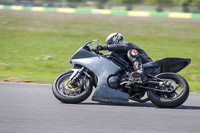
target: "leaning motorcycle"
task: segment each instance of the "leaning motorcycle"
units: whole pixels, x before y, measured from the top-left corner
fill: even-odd
[[[70,59],[73,69],[70,69],[58,76],[53,83],[52,90],[55,97],[62,102],[67,103],[79,103],[87,99],[91,94],[94,87],[95,91],[92,96],[92,101],[103,102],[118,104],[122,104],[129,103],[129,100],[132,100],[143,103],[150,100],[154,104],[159,107],[168,108],[173,108],[182,105],[187,99],[189,95],[189,86],[186,80],[181,76],[176,73],[184,68],[189,65],[191,60],[187,58],[169,58],[169,57],[159,60],[154,61],[149,63],[143,64],[144,72],[143,76],[133,71],[133,67],[126,61],[120,57],[116,53],[112,52],[105,54],[101,53],[94,48],[95,43],[100,40],[95,40],[87,43],[78,49]]]

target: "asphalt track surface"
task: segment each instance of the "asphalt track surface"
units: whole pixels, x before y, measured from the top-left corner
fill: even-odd
[[[98,103],[94,102],[89,98],[81,104],[64,104],[58,101],[53,95],[51,89],[51,85],[16,83],[12,83],[0,82],[0,133],[173,133],[200,133],[200,94],[196,93],[191,93],[187,101],[180,107],[173,109],[164,109],[158,108],[149,102],[144,104],[133,102],[127,105],[115,105]]]

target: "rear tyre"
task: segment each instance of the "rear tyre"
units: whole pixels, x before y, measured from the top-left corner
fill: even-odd
[[[174,91],[170,92],[162,92],[153,90],[149,90],[148,92],[148,96],[152,103],[159,107],[164,108],[173,108],[179,106],[184,103],[187,99],[189,95],[189,86],[186,80],[181,76],[177,74],[173,73],[162,73],[156,76],[158,77],[158,78],[166,80],[171,82],[171,83],[173,87]],[[159,88],[160,87],[154,86],[155,88]],[[165,89],[169,89],[168,88],[165,88]],[[173,88],[169,88],[170,89],[172,89]]]
[[[54,96],[59,100],[64,103],[79,103],[87,99],[90,95],[92,91],[92,89],[91,80],[85,75],[84,74],[80,75],[75,84],[77,85],[74,85],[70,84],[70,77],[73,73],[73,70],[67,70],[66,72],[58,76],[55,80],[53,84],[52,89]]]

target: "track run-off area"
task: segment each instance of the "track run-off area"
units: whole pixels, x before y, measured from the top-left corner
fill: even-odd
[[[200,127],[200,93],[191,93],[187,101],[183,105],[173,109],[164,109],[155,107],[152,103],[148,102],[143,104],[130,101],[130,104],[126,105],[122,105],[104,104],[91,101],[91,97],[82,103],[78,104],[65,104],[60,102],[53,96],[50,84],[43,84],[0,82],[0,122],[0,133],[42,133],[46,132],[51,133],[95,133],[113,133],[111,132],[120,133],[170,133],[168,132],[185,133],[191,132],[194,133],[199,133]]]

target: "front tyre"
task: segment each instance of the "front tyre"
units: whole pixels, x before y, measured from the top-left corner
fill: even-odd
[[[163,80],[170,82],[171,86],[170,88],[162,88],[165,89],[170,89],[174,91],[170,92],[162,92],[153,90],[149,90],[148,92],[148,96],[152,103],[159,107],[166,108],[173,108],[179,106],[184,103],[187,99],[189,95],[189,86],[186,80],[181,76],[175,73],[162,73],[158,75],[157,76],[157,77]],[[158,89],[160,87],[158,86],[154,86],[154,88]]]
[[[64,103],[79,103],[83,101],[89,97],[92,91],[92,86],[91,81],[86,75],[82,74],[80,75],[78,79],[77,79],[75,84],[71,84],[70,77],[73,73],[75,71],[71,70],[67,70],[66,72],[58,76],[55,80],[53,84],[52,89],[54,96],[59,100]]]

